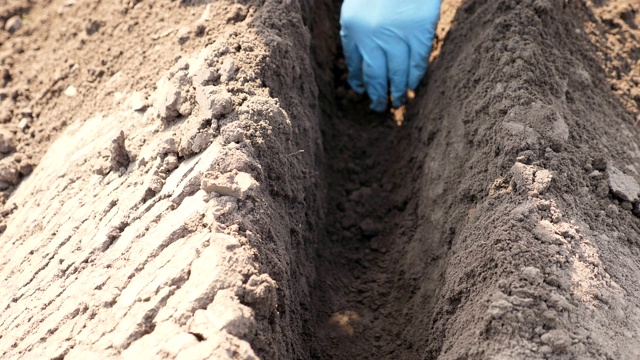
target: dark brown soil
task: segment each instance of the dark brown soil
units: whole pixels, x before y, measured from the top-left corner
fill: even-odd
[[[465,1],[457,12],[443,46],[437,43],[434,63],[415,103],[410,104],[408,124],[400,130],[388,125],[388,117],[368,114],[363,106],[339,106],[325,116],[325,148],[329,158],[329,178],[328,234],[319,253],[317,300],[317,342],[313,357],[330,359],[377,358],[475,358],[638,358],[640,347],[625,345],[639,337],[638,283],[638,219],[632,212],[638,197],[625,202],[609,187],[618,167],[637,179],[636,131],[630,94],[637,84],[631,83],[637,46],[635,5],[618,3],[598,6],[570,1]],[[618,30],[599,24],[600,38],[611,39],[604,50],[600,43],[590,44],[584,33],[593,28],[594,13],[611,13],[611,8],[620,9],[627,22],[615,21]],[[609,72],[609,82],[628,88],[627,93],[611,92],[603,68]],[[618,60],[610,63],[594,55],[599,51]],[[443,13],[451,12],[451,4],[444,3]],[[625,68],[625,76],[611,76]],[[591,32],[591,41],[601,39]]]

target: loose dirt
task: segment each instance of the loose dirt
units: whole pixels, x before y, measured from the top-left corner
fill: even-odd
[[[580,4],[573,2],[464,2],[449,28],[440,26],[439,34],[449,31],[444,41],[437,43],[434,64],[403,129],[384,128],[385,117],[366,115],[363,107],[351,106],[326,115],[330,130],[324,134],[328,154],[346,154],[346,162],[330,163],[328,182],[336,187],[329,195],[330,230],[320,252],[319,273],[327,274],[317,289],[318,307],[326,310],[318,317],[316,358],[637,358],[640,347],[623,345],[638,336],[637,281],[638,262],[636,209],[638,187],[635,155],[619,143],[620,132],[628,134],[623,143],[636,144],[628,93],[611,93],[600,68],[633,69],[633,42],[627,45],[630,55],[617,48],[615,65],[593,55],[604,50],[587,42],[584,31],[597,25],[592,11],[609,14],[612,8],[633,9],[633,5]],[[601,25],[600,35],[621,41],[635,39],[630,31],[618,33]],[[443,4],[444,25],[453,5]],[[610,83],[628,83],[629,75]],[[602,140],[607,131],[614,141]],[[591,32],[591,41],[600,39]]]
[[[115,1],[65,0],[0,2],[0,188],[2,195],[0,350],[3,358],[358,359],[640,359],[640,249],[640,132],[635,125],[639,112],[640,10],[634,1],[514,0],[444,0],[430,69],[399,128],[390,114],[369,113],[366,99],[348,92],[337,33],[339,1]]]

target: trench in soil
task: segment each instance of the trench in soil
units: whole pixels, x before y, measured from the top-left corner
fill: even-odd
[[[315,320],[309,325],[311,342],[310,347],[311,357],[317,359],[368,359],[404,356],[420,351],[406,330],[408,318],[412,316],[405,308],[417,288],[416,284],[419,280],[422,288],[437,288],[439,279],[436,275],[432,284],[425,284],[431,280],[412,278],[406,274],[402,264],[408,244],[416,230],[416,199],[412,196],[419,169],[414,153],[417,140],[411,136],[415,130],[410,117],[402,128],[395,124],[390,113],[377,114],[369,110],[367,96],[358,96],[350,91],[345,79],[345,73],[340,45],[333,49],[326,42],[339,45],[338,28],[340,1],[335,1],[328,17],[332,20],[331,36],[314,31],[316,63],[327,63],[327,50],[331,55],[331,74],[323,80],[322,69],[317,69],[323,107],[322,130],[325,161],[324,177],[327,191],[325,235],[319,240],[316,263],[316,283],[312,292],[312,311]],[[428,303],[420,317],[428,319]]]

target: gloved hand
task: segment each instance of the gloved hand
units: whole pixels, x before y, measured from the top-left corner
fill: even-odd
[[[352,88],[359,93],[367,92],[372,101],[371,109],[380,112],[386,110],[388,95],[388,84],[390,84],[395,107],[406,103],[406,93],[408,89],[413,90],[418,86],[428,67],[428,62],[440,10],[441,0],[343,0],[340,19],[342,44],[349,74],[348,81]]]

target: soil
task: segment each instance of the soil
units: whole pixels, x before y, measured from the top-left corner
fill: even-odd
[[[95,2],[90,0],[0,1],[0,188],[3,197],[0,269],[0,352],[3,358],[366,359],[640,359],[640,173],[639,120],[640,108],[640,9],[634,0],[444,0],[429,71],[408,109],[404,125],[398,128],[391,114],[370,113],[366,99],[349,92],[336,31],[340,1],[210,1],[180,0]]]

